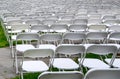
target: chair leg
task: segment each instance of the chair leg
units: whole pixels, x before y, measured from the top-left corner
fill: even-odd
[[[22,70],[20,74],[21,79],[25,79],[24,78]]]
[[[14,58],[14,50],[13,41],[11,41],[11,57]]]
[[[14,61],[16,73],[18,73],[18,65],[17,54],[17,50],[15,53]]]

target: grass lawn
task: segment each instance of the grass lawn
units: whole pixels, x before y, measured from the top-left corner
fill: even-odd
[[[9,44],[4,33],[4,30],[3,30],[1,22],[0,23],[0,48],[9,46]]]

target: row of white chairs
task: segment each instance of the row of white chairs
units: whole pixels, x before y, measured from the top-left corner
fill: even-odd
[[[3,19],[4,22],[8,24],[8,25],[12,23],[12,21],[16,21],[14,20],[21,22],[21,23],[25,23],[31,25],[35,25],[42,24],[46,25],[59,24],[65,24],[69,25],[74,24],[84,24],[88,25],[97,24],[104,24],[108,26],[115,25],[119,25],[120,23],[119,17],[118,19],[112,17],[115,17],[111,15],[112,16],[108,15],[110,16],[107,15],[102,18],[104,19],[102,19],[96,14],[91,15],[91,18],[86,18],[88,17],[84,14],[82,14],[75,16],[71,14],[72,15],[67,15],[63,14],[62,16],[61,14],[61,18],[59,18],[56,16],[44,17],[46,16],[25,16],[21,18],[22,17],[10,17],[6,18],[6,21]]]
[[[20,47],[21,46],[17,47],[18,50],[21,51],[24,50],[24,49],[29,47],[29,45],[27,46],[27,44],[31,44],[32,45],[32,48],[34,47],[32,44],[32,43],[30,43],[31,42],[31,40],[37,40],[37,43],[34,44],[35,45],[35,47],[39,47],[40,44],[52,44],[58,46],[59,44],[109,44],[109,43],[115,43],[115,44],[119,44],[119,41],[120,39],[119,39],[120,32],[113,32],[114,33],[108,34],[107,32],[89,32],[86,34],[86,33],[78,33],[78,32],[67,32],[68,33],[60,34],[60,33],[46,33],[46,34],[42,34],[41,35],[37,33],[20,33],[16,35],[11,36],[10,46],[11,46],[11,55],[12,55],[12,57],[14,57],[14,45],[13,44],[15,42],[15,47],[16,47],[16,45],[18,45],[19,42],[19,40],[22,40],[23,41],[22,44],[24,44],[25,46],[24,47]],[[28,43],[25,45],[25,43]],[[54,46],[53,49],[54,49]],[[30,46],[31,47],[31,46]]]
[[[35,47],[32,44],[16,44],[15,50],[16,50],[16,52],[14,52],[15,58],[17,56],[17,52],[24,52],[25,50],[27,50],[27,49],[34,49]],[[39,40],[37,39],[38,37],[37,35],[35,36],[35,34],[28,35],[28,34],[22,34],[17,37],[18,40],[23,40],[24,41],[24,40],[27,41],[28,40],[28,41],[31,41],[31,40]],[[50,49],[53,49],[55,51],[56,50],[56,46],[55,45],[51,45],[51,44],[41,44],[37,46],[37,48],[50,48]],[[85,51],[85,48],[83,46],[82,49],[83,51]],[[69,44],[68,44],[68,49],[70,50]],[[75,54],[75,51],[74,50],[72,50],[72,48],[71,48],[71,51],[74,51]],[[73,44],[73,46],[78,46]],[[29,36],[31,36],[30,38]],[[97,50],[97,48],[95,48]],[[19,39],[22,38],[22,39]],[[79,49],[80,50],[80,48]],[[107,49],[107,50],[109,50]],[[33,35],[34,35],[34,36]],[[34,39],[33,38],[34,38]],[[49,39],[49,38],[48,38]],[[89,45],[89,44],[88,45]],[[106,44],[105,44],[106,45]],[[59,45],[58,45],[59,46]],[[79,46],[79,45],[78,45]],[[96,46],[97,47],[97,46]],[[103,47],[104,48],[104,47]],[[65,51],[65,50],[64,51]],[[63,53],[64,53],[64,52]]]
[[[49,19],[56,20],[68,20],[83,19],[89,19],[87,20],[92,19],[99,19],[103,22],[107,20],[117,20],[118,19],[119,21],[120,17],[119,19],[120,14],[113,14],[115,15],[111,14],[112,15],[108,14],[110,15],[104,15],[96,13],[86,14],[75,14],[77,15],[70,13],[72,14],[68,13],[60,13],[62,14],[58,13],[59,14],[55,13],[57,14],[51,13],[47,13],[49,14],[45,13],[40,15],[36,14],[27,15],[25,14],[19,14],[17,15],[16,13],[16,16],[11,14],[11,17],[9,13],[9,15],[5,14],[7,15],[3,15],[3,21],[6,22],[13,20],[16,20],[14,19],[19,20],[25,20],[26,21],[28,19],[40,19],[42,20],[40,21]]]
[[[73,71],[75,72],[68,72],[70,71],[66,72],[44,72],[38,76],[38,79],[62,79],[60,78],[65,79],[119,79],[119,75],[120,71],[119,69],[93,69],[89,71],[84,75],[82,74],[84,73],[78,72]]]
[[[104,32],[89,32],[85,33],[77,32],[67,32],[62,34],[58,33],[47,33],[43,34],[35,33],[20,33],[14,37],[10,37],[14,39],[11,40],[15,41],[17,36],[22,35],[20,34],[26,35],[24,34],[28,35],[28,37],[32,36],[32,34],[35,34],[39,36],[37,38],[33,38],[31,39],[36,39],[40,41],[40,43],[41,43],[48,42],[46,43],[54,42],[52,43],[56,45],[64,43],[70,44],[69,43],[73,44],[77,44],[92,43],[89,41],[93,41],[93,43],[101,43],[99,44],[104,43],[114,43],[118,44],[117,43],[119,44],[120,38],[119,39],[120,32],[113,32],[109,34],[110,33]],[[19,38],[22,39],[24,39],[24,37]],[[19,40],[18,38],[17,40]],[[27,41],[27,38],[26,39]]]
[[[23,51],[22,56],[22,62],[20,62],[20,71],[22,79],[23,79],[23,74],[26,72],[43,72],[48,70],[52,71],[52,65],[55,69],[56,68],[63,71],[68,70],[78,70],[83,71],[82,65],[83,66],[86,68],[93,69],[95,68],[100,69],[110,68],[113,67],[118,68],[116,67],[120,68],[120,65],[115,63],[117,63],[120,62],[120,59],[118,59],[116,60],[117,53],[120,52],[120,45],[114,44],[83,44],[79,45],[69,44],[62,44],[54,48],[56,49],[54,51],[51,44],[51,47],[47,47],[47,46],[42,47],[42,46],[38,48],[27,48],[27,49]],[[92,53],[97,55],[101,58],[86,58],[86,55],[90,53]],[[18,73],[18,63],[19,65],[17,53],[16,51],[15,56],[15,61],[17,73]],[[78,63],[75,62],[72,58],[72,57],[76,57],[73,55],[78,55]],[[49,60],[48,64],[41,59],[39,58],[43,57],[41,58],[47,58],[47,56]],[[104,61],[108,60],[107,58],[107,55],[111,55],[110,54],[112,55],[109,59],[109,62],[105,63]],[[105,56],[106,58],[104,59],[103,60],[102,56]],[[39,59],[41,60],[32,60],[34,59]],[[26,58],[30,58],[28,59],[26,61]],[[30,59],[31,58],[33,59]]]
[[[86,13],[81,14],[67,13],[66,12],[60,13],[59,12],[57,13],[52,12],[50,13],[51,12],[45,13],[43,12],[42,14],[42,11],[40,15],[40,13],[36,14],[38,13],[34,14],[36,13],[30,14],[29,15],[22,13],[24,14],[20,13],[22,14],[11,14],[13,13],[9,14],[11,13],[7,14],[7,13],[3,15],[3,21],[6,22],[7,22],[13,19],[13,20],[17,19],[21,20],[19,19],[35,19],[36,18],[37,20],[37,16],[39,19],[40,17],[44,19],[42,20],[49,19],[59,20],[66,19],[71,19],[72,20],[77,19],[81,18],[79,19],[99,19],[103,20],[103,22],[106,20],[113,20],[118,19],[119,21],[120,17],[119,18],[120,14],[119,13],[117,14],[118,13],[114,14],[110,14],[106,15],[108,14],[104,15],[103,15],[99,13],[90,13],[86,14]]]
[[[11,9],[9,11],[13,12],[13,13],[17,13],[17,11],[15,10],[15,12],[13,12],[14,11],[14,9],[17,9],[19,14],[19,8],[21,11],[22,12],[23,9],[23,13],[25,13],[26,7],[28,8],[28,10],[31,9],[31,11],[27,13],[30,14],[30,12],[34,11],[33,12],[39,12],[40,11],[40,12],[43,11],[43,12],[47,12],[48,9],[48,12],[51,10],[51,11],[54,11],[55,12],[63,11],[64,12],[65,11],[65,12],[72,12],[72,13],[75,13],[76,12],[76,13],[80,13],[80,12],[83,13],[84,12],[84,10],[81,10],[81,8],[83,9],[85,9],[85,12],[87,12],[87,10],[89,10],[89,9],[93,11],[97,11],[98,9],[100,9],[101,11],[100,11],[102,13],[103,12],[105,13],[106,10],[104,11],[104,9],[102,7],[106,7],[106,9],[111,10],[111,13],[114,13],[115,11],[118,11],[113,8],[113,7],[111,7],[111,5],[107,3],[100,4],[100,5],[98,3],[96,4],[95,2],[94,4],[85,3],[85,4],[83,3],[81,4],[81,2],[79,3],[79,1],[76,2],[76,1],[74,1],[74,4],[76,4],[76,5],[71,5],[73,3],[73,1],[69,1],[70,3],[66,3],[67,1],[63,1],[63,4],[58,3],[58,4],[54,4],[52,5],[52,3],[50,1],[51,5],[50,4],[49,5],[45,5],[45,3],[43,1],[41,2],[40,3],[38,7],[38,4],[34,4],[34,2],[31,2],[32,4],[30,5],[29,1],[28,1],[28,4],[26,4],[26,2],[25,3],[23,1],[22,2],[17,2],[16,4],[19,4],[15,6],[18,6],[18,8],[15,8],[13,7],[15,4],[13,4],[13,5],[11,4],[12,6],[11,7],[12,7],[12,10]],[[98,4],[101,7],[101,9],[100,8],[97,9]],[[110,7],[113,8],[114,11],[112,12],[112,10],[111,9],[109,9]],[[24,5],[22,6],[22,9],[20,8],[21,6],[20,6],[20,3],[21,3],[21,5]],[[37,6],[34,6],[34,9],[32,4],[33,4]],[[43,2],[43,5],[40,5]],[[57,1],[55,1],[53,3],[57,2]],[[104,6],[104,5],[107,5],[107,6]],[[62,1],[60,1],[61,3]],[[27,7],[26,5],[28,5]],[[109,8],[107,6],[109,6]],[[56,9],[58,9],[57,11]],[[76,10],[78,10],[77,12]],[[106,13],[108,13],[108,11]],[[39,4],[39,1],[38,1]],[[90,1],[87,1],[90,2]],[[66,4],[68,4],[66,5]],[[72,6],[70,7],[70,6]],[[94,8],[92,9],[92,8]],[[103,11],[102,10],[103,9]],[[114,1],[113,1],[114,2]],[[25,4],[26,4],[26,5]],[[89,5],[88,4],[89,4]],[[31,5],[32,5],[32,6]],[[80,7],[81,6],[81,7]],[[10,8],[10,7],[9,7]],[[28,7],[29,7],[29,8]],[[117,7],[116,7],[117,8]],[[119,7],[118,7],[119,8]],[[87,9],[88,8],[88,9]],[[90,8],[91,8],[91,9]],[[79,9],[80,9],[80,10]],[[12,10],[13,10],[13,11]],[[99,12],[99,11],[98,12]]]
[[[91,20],[90,24],[89,25],[85,19],[76,19],[75,24],[68,20],[64,20],[57,23],[53,23],[56,21],[52,20],[47,20],[44,22],[45,24],[40,23],[39,20],[28,20],[27,23],[24,23],[20,20],[16,20],[10,21],[4,26],[6,29],[17,30],[15,29],[19,28],[23,28],[23,30],[27,29],[30,30],[34,30],[35,26],[37,28],[39,26],[40,26],[39,29],[44,27],[45,30],[52,31],[60,29],[58,30],[65,30],[62,32],[71,31],[119,31],[118,29],[120,25],[114,22],[114,20],[110,20],[105,23],[106,24],[98,22],[97,23],[97,19],[95,19]],[[14,27],[18,27],[16,28]],[[22,27],[23,26],[25,27]]]

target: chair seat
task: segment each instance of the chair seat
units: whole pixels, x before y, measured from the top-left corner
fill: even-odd
[[[55,58],[53,64],[53,66],[59,69],[64,69],[62,70],[67,69],[65,70],[78,69],[79,67],[79,65],[72,60],[73,59],[67,58]]]
[[[47,71],[49,68],[46,63],[45,63],[42,61],[24,61],[22,67],[23,70],[30,72],[38,72]]]
[[[83,62],[83,66],[90,68],[108,68],[111,67],[102,61],[98,59],[85,58],[85,60]]]
[[[116,58],[113,63],[113,66],[116,67],[120,67],[120,59],[118,58]],[[108,63],[110,63],[111,59],[106,59],[104,60]]]
[[[29,45],[24,44],[26,45],[22,44],[24,45],[18,45],[16,46],[16,50],[20,52],[23,52],[29,49],[33,49],[36,48],[32,45],[27,44]]]
[[[43,49],[53,49],[55,52],[56,46],[55,45],[49,44],[42,44],[38,46],[38,48]]]

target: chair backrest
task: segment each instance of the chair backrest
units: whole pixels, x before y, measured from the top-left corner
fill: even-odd
[[[22,25],[18,24],[20,25],[11,25],[11,34],[13,30],[14,31],[20,30],[22,32],[28,32],[30,28],[29,29],[29,25],[25,24],[20,24]],[[16,31],[16,33],[17,33],[17,32]]]
[[[68,32],[63,34],[63,39],[62,44],[63,42],[68,43],[66,42],[73,44],[79,44],[84,42],[86,37],[86,34],[85,33],[75,32]]]
[[[100,41],[100,40],[102,41],[97,43],[102,43],[100,42],[104,43],[107,39],[108,33],[106,32],[88,32],[86,35],[86,40],[90,41],[91,40],[92,42],[92,39],[95,43],[96,40]]]
[[[73,24],[83,24],[84,25],[88,23],[87,19],[75,19],[73,22]]]
[[[25,51],[23,57],[35,58],[44,57],[53,57],[54,55],[54,51],[51,49],[42,49],[36,48],[34,49],[29,49]]]
[[[39,34],[37,33],[19,33],[16,38],[16,45],[20,43],[19,42],[18,40],[21,40],[22,42],[22,44],[34,44],[34,45],[38,46],[39,42]],[[36,40],[36,44],[35,42]],[[34,42],[35,43],[33,43],[33,42]]]
[[[75,24],[74,25],[70,25],[69,27],[69,31],[78,32],[85,32],[87,28],[87,25],[83,25]]]
[[[88,17],[90,19],[101,19],[101,14],[89,14]]]
[[[110,42],[119,43],[120,39],[120,32],[112,32],[109,34],[108,41],[106,42],[110,43],[108,42],[112,43]]]
[[[100,39],[101,38],[102,39],[107,38],[108,33],[106,32],[88,32],[86,38],[89,39],[93,39],[91,38],[96,39]]]
[[[68,19],[61,19],[63,20],[59,20],[54,24],[59,24],[68,25],[68,26],[72,24],[73,21]]]
[[[119,25],[119,20],[115,20],[117,19],[113,20],[107,20],[102,23],[106,25],[109,27],[110,27],[114,25]]]
[[[20,33],[18,34],[16,39],[19,40],[39,40],[39,34],[37,33]]]
[[[56,49],[55,53],[58,54],[70,55],[79,54],[83,55],[85,51],[85,47],[83,45],[79,45],[69,44],[62,44],[60,45],[56,48]]]
[[[25,23],[31,26],[33,25],[37,25],[41,23],[40,22],[39,20],[27,20]]]
[[[110,44],[106,45],[108,44],[98,44],[96,45],[92,45],[87,48],[86,52],[88,53],[92,53],[100,55],[107,55],[112,53],[113,54],[117,53],[117,46],[113,45],[108,45]]]
[[[47,19],[52,20],[56,20],[57,21],[59,19],[58,16],[48,16]]]
[[[92,32],[99,31],[106,31],[107,27],[106,25],[91,25],[89,26],[88,27],[88,31],[94,31]]]
[[[50,26],[56,22],[56,20],[44,20],[42,21],[44,25],[46,25]]]
[[[54,50],[50,49],[43,49],[35,48],[33,49],[29,49],[25,51],[24,51],[22,59],[22,64],[24,60],[25,62],[25,58],[29,58],[28,61],[31,60],[35,59],[46,58],[46,56],[49,60],[50,61],[46,62],[50,68],[53,63],[54,59]],[[43,59],[42,61],[44,61]]]
[[[50,26],[50,29],[54,31],[52,32],[62,32],[63,29],[63,33],[65,31],[66,32],[68,28],[69,27],[65,24],[54,24]]]
[[[110,68],[108,69],[92,69],[87,72],[84,78],[85,79],[119,79],[120,75],[120,69],[116,69],[112,68],[114,69]]]
[[[105,17],[104,15],[102,19],[103,21],[103,22],[107,20],[114,20],[115,18],[115,16],[113,15],[105,15]]]
[[[76,14],[74,17],[74,19],[88,19],[88,18],[87,14]]]
[[[47,31],[48,33],[50,29],[49,26],[45,25],[33,25],[33,27],[32,25],[30,29],[32,33],[33,32],[36,31],[39,32],[43,32],[41,33],[45,32],[47,33]]]
[[[93,25],[97,25],[102,24],[102,20],[100,19],[88,19],[88,25],[87,23],[88,26]]]
[[[23,23],[23,21],[21,20],[11,20],[13,21],[9,21],[8,20],[7,25],[11,26],[14,25],[22,25]]]
[[[120,25],[114,25],[110,27],[108,29],[109,32],[120,32]]]
[[[62,36],[63,35],[56,33],[46,33],[48,34],[44,34],[40,36],[40,39],[41,43],[47,42],[45,43],[51,43],[51,42],[56,45],[57,43],[57,46],[60,42],[61,44]]]
[[[109,39],[107,40],[115,38],[114,39],[114,40],[117,39],[115,40],[120,39],[120,32],[113,32],[109,35]]]
[[[20,17],[16,17],[12,16],[14,17],[6,17],[6,21],[5,22],[13,21],[18,20],[20,20]]]
[[[38,76],[38,79],[83,79],[83,74],[81,72],[77,72],[76,70],[76,72],[74,71],[72,72],[44,72]]]
[[[64,16],[63,17],[62,15],[61,20],[72,20],[73,19],[73,15],[67,15],[69,16],[66,15]]]

